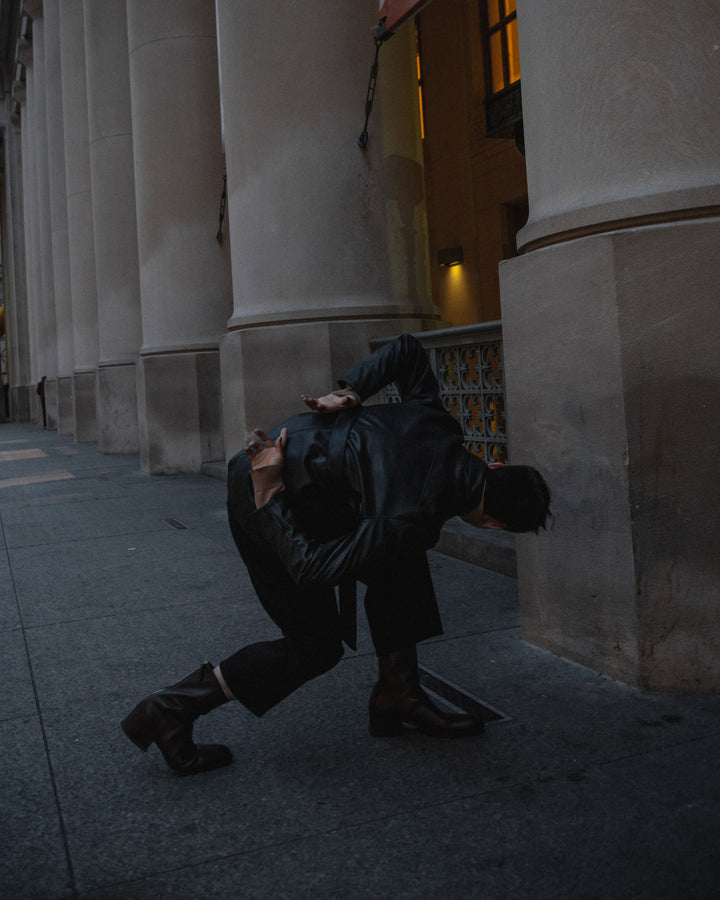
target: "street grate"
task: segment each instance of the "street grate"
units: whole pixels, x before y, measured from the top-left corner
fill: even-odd
[[[188,530],[189,526],[186,525],[178,520],[174,518],[167,518],[162,520],[164,523],[169,525],[177,530]]]
[[[459,711],[464,712],[485,722],[508,721],[511,717],[507,715],[471,694],[464,689],[423,666],[419,666],[421,684],[427,692],[448,703]]]

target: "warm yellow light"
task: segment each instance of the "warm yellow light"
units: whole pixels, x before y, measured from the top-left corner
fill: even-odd
[[[468,267],[464,265],[458,265],[441,270],[440,293],[439,299],[441,311],[443,318],[454,325],[465,325],[477,320],[476,312],[472,300]]]
[[[423,108],[423,92],[422,87],[419,83],[418,87],[419,103],[420,131],[422,140],[426,139],[425,138],[425,130]]]
[[[422,65],[420,47],[420,34],[418,22],[416,18],[415,27],[416,49],[416,62],[420,124],[421,139],[424,140],[425,136],[424,111]]]
[[[494,94],[505,88],[502,55],[502,38],[500,30],[490,35],[490,50],[492,74],[492,90]]]
[[[520,80],[520,69],[519,52],[517,30],[517,19],[514,19],[509,25],[507,31],[508,52],[509,72],[509,80],[510,84],[514,83]]]
[[[499,22],[499,0],[488,0],[487,6],[488,14],[488,24],[491,28]]]

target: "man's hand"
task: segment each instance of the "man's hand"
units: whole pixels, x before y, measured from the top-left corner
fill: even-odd
[[[245,451],[251,461],[252,469],[256,470],[272,466],[282,466],[284,461],[284,450],[287,438],[287,429],[283,428],[277,440],[273,443],[267,434],[262,429],[253,429],[253,433],[257,436],[257,440],[251,440]]]
[[[313,411],[323,413],[334,413],[360,405],[360,398],[352,389],[349,388],[331,393],[319,398],[309,397],[303,394],[301,397],[304,403]]]
[[[252,440],[245,451],[251,461],[251,476],[253,483],[255,504],[257,509],[261,508],[277,493],[285,489],[282,474],[284,459],[284,453],[287,437],[287,429],[283,428],[277,440],[273,443],[265,432],[260,429],[253,429],[258,440]]]

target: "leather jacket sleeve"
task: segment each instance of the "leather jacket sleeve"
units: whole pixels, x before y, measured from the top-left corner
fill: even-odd
[[[399,389],[402,402],[419,401],[441,409],[442,405],[439,397],[437,380],[430,366],[427,353],[417,339],[408,334],[404,334],[381,347],[339,379],[339,384],[344,387],[349,386],[364,400],[373,395],[386,386],[394,382]]]
[[[416,547],[419,543],[413,525],[400,519],[362,519],[353,531],[328,540],[315,539],[304,534],[284,493],[279,493],[254,513],[253,518],[260,532],[281,560],[285,569],[300,587],[336,585],[347,574],[362,579],[365,567],[394,557],[405,540],[411,539]]]

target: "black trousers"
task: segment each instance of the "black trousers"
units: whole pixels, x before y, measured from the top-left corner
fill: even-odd
[[[255,535],[250,518],[255,508],[250,478],[236,479],[229,483],[229,515],[231,531],[261,604],[283,635],[279,638],[251,644],[239,650],[220,663],[221,672],[233,695],[259,717],[307,681],[331,669],[344,656],[334,587],[298,587],[269,547]],[[441,634],[442,627],[425,551],[412,549],[405,552],[364,579],[367,585],[365,607],[376,652],[380,654]]]

